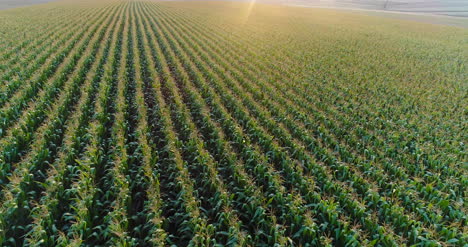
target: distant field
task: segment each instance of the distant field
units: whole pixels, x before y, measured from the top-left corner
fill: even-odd
[[[374,10],[381,10],[405,12],[426,13],[455,16],[463,16],[468,17],[468,1],[464,0],[387,0],[313,0],[258,0],[262,1],[280,2],[286,4],[296,4],[308,6],[324,6],[346,8],[352,8]]]
[[[468,242],[467,228],[468,164],[467,155],[468,29],[371,16],[334,10],[232,2],[162,2],[156,1],[83,0],[57,2],[0,12],[0,206],[0,246],[406,246],[465,246]]]

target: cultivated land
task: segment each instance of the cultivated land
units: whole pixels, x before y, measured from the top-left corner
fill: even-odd
[[[395,20],[330,10],[223,2],[94,1],[85,0],[53,3],[0,12],[0,216],[0,246],[168,246],[326,246],[463,246],[468,243],[467,212],[468,171],[467,162],[468,33],[466,29]]]

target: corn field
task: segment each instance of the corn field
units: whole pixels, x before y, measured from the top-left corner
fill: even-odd
[[[94,1],[64,1],[0,11],[0,246],[457,246],[468,246],[467,206],[468,170],[467,151],[468,33],[467,29],[387,19],[330,10],[230,2],[171,2],[116,0]]]

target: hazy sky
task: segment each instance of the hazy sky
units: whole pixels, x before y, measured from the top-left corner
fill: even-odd
[[[0,0],[0,9],[5,9],[23,6],[41,3],[44,3],[53,1],[55,0]]]
[[[362,9],[383,10],[386,6],[386,10],[412,12],[418,12],[440,14],[456,16],[463,16],[468,17],[468,0],[387,0],[309,0],[254,0],[260,2],[277,3],[281,4],[307,6],[331,7],[350,8]],[[55,0],[0,0],[0,9],[22,6],[39,3],[49,2]],[[229,0],[232,1],[253,1],[251,0]],[[218,2],[223,0],[214,0]]]

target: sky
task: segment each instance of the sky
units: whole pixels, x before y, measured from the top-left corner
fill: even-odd
[[[6,9],[24,6],[36,4],[50,2],[55,0],[0,0],[0,9]]]
[[[468,17],[468,0],[254,0],[258,2],[273,3],[298,6],[319,7],[347,8],[356,9],[381,10],[409,12],[440,14],[444,15]],[[53,1],[55,0],[0,0],[0,9],[12,8],[22,6]],[[250,0],[229,0],[232,1],[252,1]],[[217,1],[224,1],[222,0],[214,0]]]

